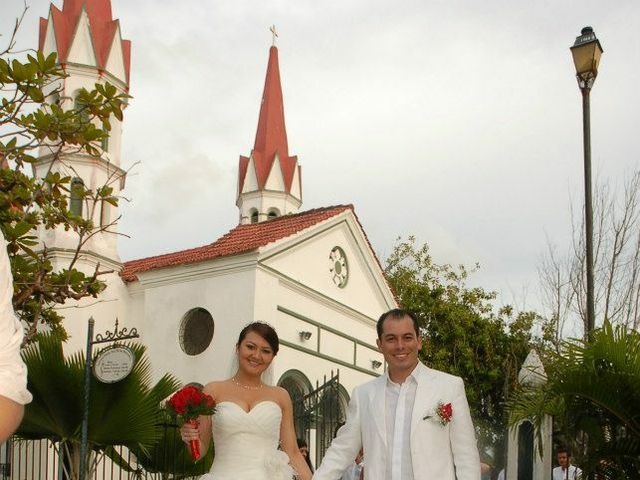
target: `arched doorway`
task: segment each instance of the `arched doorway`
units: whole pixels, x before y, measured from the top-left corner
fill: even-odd
[[[533,480],[534,449],[534,428],[531,422],[525,420],[518,428],[518,476],[518,480]]]
[[[310,420],[304,411],[304,397],[312,391],[312,385],[306,376],[299,370],[292,369],[285,372],[279,380],[278,385],[287,390],[291,398],[293,406],[294,427],[298,438],[304,438],[309,442],[308,433],[310,425]]]

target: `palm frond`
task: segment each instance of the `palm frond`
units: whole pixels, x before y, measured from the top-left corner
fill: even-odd
[[[639,478],[640,450],[640,346],[640,333],[605,322],[602,328],[594,332],[588,341],[574,340],[565,342],[559,352],[550,358],[547,368],[547,383],[535,389],[523,389],[515,393],[509,400],[508,407],[511,426],[527,418],[539,427],[545,413],[560,418],[574,439],[583,434],[588,438],[588,451],[584,458],[585,471],[592,472],[605,467],[620,478]]]
[[[147,349],[142,345],[133,343],[128,345],[133,351],[136,362],[129,376],[117,383],[103,384],[92,376],[90,381],[89,426],[89,441],[92,449],[101,450],[113,445],[121,445],[143,449],[149,447],[161,437],[162,433],[157,426],[162,415],[158,396],[177,388],[178,382],[170,375],[163,376],[157,384],[151,385],[151,368],[145,353]],[[22,354],[28,369],[28,383],[35,400],[27,406],[23,423],[18,432],[20,436],[31,439],[46,438],[56,441],[62,439],[79,440],[82,421],[85,359],[81,352],[73,354],[65,359],[61,340],[51,335],[43,335],[38,343],[27,347]]]

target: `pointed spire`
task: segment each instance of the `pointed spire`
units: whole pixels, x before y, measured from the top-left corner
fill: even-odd
[[[269,58],[259,117],[255,141],[254,150],[265,154],[269,156],[277,152],[282,156],[288,156],[288,148],[285,124],[283,100],[280,77],[278,59],[278,52],[277,47],[273,46],[270,49]]]
[[[256,199],[252,192],[260,192],[259,207],[250,202],[258,211],[258,215],[267,215],[268,209],[277,210],[282,214],[296,212],[301,203],[301,173],[297,157],[289,155],[284,113],[283,97],[280,77],[277,46],[270,46],[269,57],[254,145],[250,157],[241,156],[239,161],[238,194],[237,204],[241,210],[241,219],[246,218],[249,210],[243,199],[246,193]],[[275,40],[275,28],[271,27],[271,31]],[[283,199],[287,207],[282,208]]]
[[[52,19],[59,62],[65,63],[71,47],[81,13],[84,9],[88,16],[93,49],[99,69],[104,70],[107,64],[114,38],[118,29],[119,21],[112,18],[111,0],[64,0],[62,11],[51,3],[50,10],[50,18]],[[130,65],[130,49],[131,45],[129,40],[122,40],[122,45],[126,78],[125,80],[128,84]],[[45,42],[47,30],[50,26],[48,19],[40,18],[40,28],[39,49],[43,49]]]
[[[297,162],[297,157],[289,157],[288,146],[284,114],[284,109],[279,68],[277,47],[271,46],[256,135],[252,155],[255,161],[259,187],[263,188],[272,167],[276,154],[280,160],[280,164],[285,182],[286,192],[290,191],[295,167]]]

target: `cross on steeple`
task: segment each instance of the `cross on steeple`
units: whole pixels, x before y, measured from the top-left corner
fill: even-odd
[[[276,40],[276,39],[278,36],[275,25],[273,25],[268,29],[271,31],[272,35],[272,45],[275,46]]]

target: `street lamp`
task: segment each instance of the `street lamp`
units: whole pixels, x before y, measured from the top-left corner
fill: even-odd
[[[583,100],[583,135],[584,157],[585,207],[586,256],[587,290],[587,333],[593,331],[595,324],[594,277],[593,242],[593,214],[591,176],[590,114],[590,104],[589,95],[598,72],[598,66],[603,50],[592,28],[588,26],[582,29],[581,34],[577,37],[571,50],[576,70],[576,76]]]

